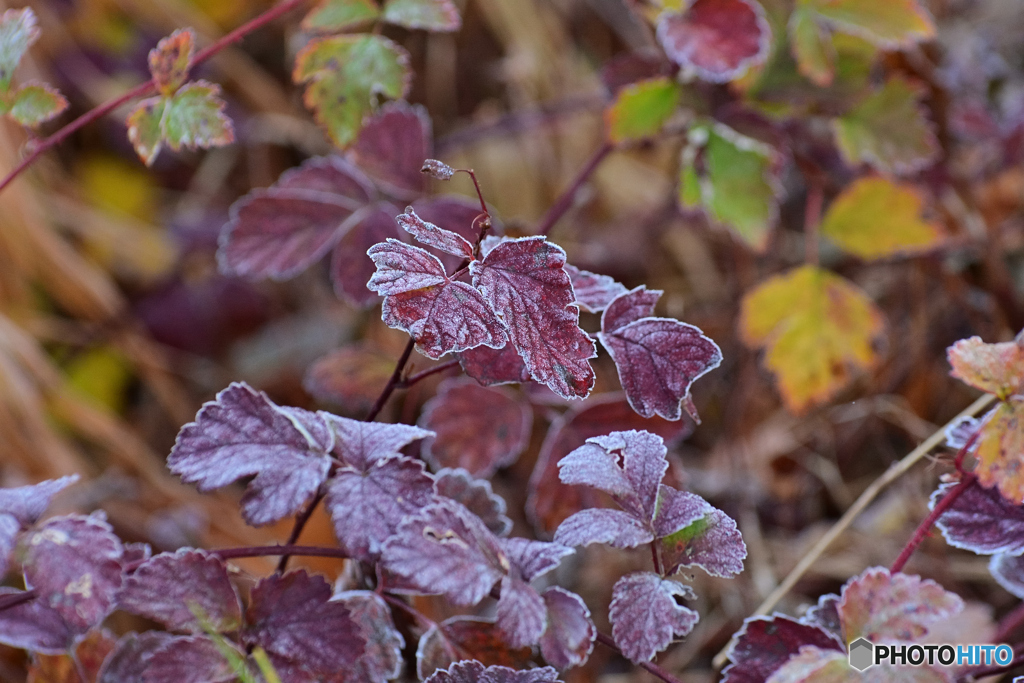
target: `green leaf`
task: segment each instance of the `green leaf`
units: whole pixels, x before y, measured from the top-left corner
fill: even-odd
[[[892,78],[879,90],[870,95],[846,115],[835,121],[837,143],[844,157],[851,164],[867,163],[882,172],[900,174],[916,172],[930,164],[939,152],[939,146],[932,127],[918,101],[920,89],[905,78],[897,76]]]
[[[20,124],[26,126],[36,126],[57,116],[67,108],[68,102],[57,90],[48,85],[41,83],[30,82],[23,85],[15,92],[12,105],[9,112],[11,117]]]
[[[891,48],[909,45],[935,36],[935,26],[925,10],[914,0],[802,0],[799,5],[833,25],[836,29],[858,35],[880,46]]]
[[[360,130],[363,120],[377,107],[379,95],[395,99],[403,98],[408,89],[411,76],[408,53],[401,47],[380,35],[344,35],[313,41],[297,55],[293,79],[297,82],[309,82],[304,99],[307,106],[313,109],[317,120],[336,144],[343,147],[352,142]]]
[[[149,67],[158,91],[165,96],[173,95],[187,80],[194,47],[194,36],[191,29],[182,29],[176,31],[169,36],[160,40],[156,48],[150,51],[148,58]]]
[[[302,26],[304,30],[316,32],[337,32],[357,28],[375,20],[380,16],[380,10],[373,0],[324,0],[303,19]]]
[[[28,48],[39,38],[39,31],[35,14],[31,9],[26,7],[18,10],[11,9],[4,12],[0,17],[0,90],[5,92],[9,90],[14,72]]]
[[[193,149],[227,145],[234,141],[234,133],[231,121],[223,112],[226,103],[218,97],[220,89],[217,85],[200,80],[181,87],[174,96],[167,99],[167,106],[161,122],[161,129],[164,139],[173,151],[177,151],[183,147]]]
[[[672,79],[662,77],[637,82],[622,89],[618,94],[615,101],[605,114],[608,127],[610,140],[616,143],[650,137],[659,132],[664,124],[675,111],[680,100],[680,87]]]
[[[792,54],[797,63],[798,72],[815,84],[823,87],[831,84],[835,75],[836,54],[829,33],[820,26],[814,18],[813,13],[805,9],[796,9],[790,18],[788,29]]]
[[[843,250],[865,259],[885,257],[897,253],[925,249],[934,245],[940,238],[940,229],[934,224],[923,220],[920,214],[925,200],[916,189],[911,186],[894,183],[884,178],[871,177],[858,180],[843,191],[831,205],[822,223],[821,232],[837,243]]]
[[[152,164],[162,146],[162,140],[161,123],[166,106],[166,100],[160,96],[143,100],[137,104],[127,117],[128,137],[140,158],[148,166]]]
[[[423,29],[431,31],[457,31],[461,26],[461,19],[457,8],[451,0],[388,0],[384,8],[383,18],[387,22],[413,29]]]

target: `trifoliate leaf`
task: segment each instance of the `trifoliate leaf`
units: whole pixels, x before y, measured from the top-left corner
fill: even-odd
[[[610,140],[615,143],[652,137],[659,132],[664,124],[675,111],[680,100],[681,92],[677,83],[665,76],[632,84],[621,90],[605,115]]]

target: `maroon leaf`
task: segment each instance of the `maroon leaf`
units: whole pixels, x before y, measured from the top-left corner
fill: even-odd
[[[532,657],[530,648],[510,648],[494,622],[472,617],[453,617],[429,629],[420,639],[417,651],[417,675],[422,681],[438,670],[443,670],[461,660],[477,660],[487,666],[523,667],[528,665]]]
[[[505,536],[512,530],[513,522],[505,515],[506,505],[504,499],[494,493],[488,480],[474,478],[464,469],[442,469],[435,474],[435,490],[438,495],[457,501],[475,515],[497,536]]]
[[[574,513],[560,524],[555,534],[555,541],[568,546],[582,546],[598,543],[608,544],[620,548],[631,548],[651,542],[654,536],[649,526],[633,515],[624,511],[599,508],[590,508]]]
[[[321,402],[337,404],[345,413],[362,415],[368,412],[393,372],[396,361],[393,357],[375,350],[367,343],[348,346],[337,349],[318,359],[308,370],[303,382],[304,389]]]
[[[492,666],[486,667],[480,661],[463,661],[451,665],[446,671],[442,670],[435,673],[425,683],[557,683],[557,673],[552,667],[546,667],[520,671],[500,666]]]
[[[620,295],[607,305],[602,317],[602,331],[606,334],[610,334],[627,325],[638,320],[652,316],[657,302],[663,292],[659,290],[647,290],[645,286],[641,286]]]
[[[550,543],[521,538],[508,538],[500,542],[511,568],[524,580],[530,581],[556,568],[566,556],[573,554],[573,549],[558,543]]]
[[[367,285],[370,289],[385,296],[381,319],[390,327],[406,331],[416,339],[418,351],[435,360],[447,353],[460,351],[482,345],[499,348],[507,339],[504,327],[478,291],[467,284],[448,279],[441,261],[424,250],[390,239],[371,248],[368,253],[378,268]]]
[[[734,642],[727,653],[730,663],[723,671],[723,683],[764,683],[774,671],[799,651],[802,646],[809,645],[824,649],[831,649],[845,652],[845,648],[831,636],[819,628],[803,624],[786,616],[777,614],[770,617],[753,617],[746,620],[741,630],[736,634]]]
[[[9,515],[15,518],[22,527],[27,527],[35,523],[41,517],[48,507],[53,496],[60,491],[79,479],[78,475],[71,475],[57,479],[44,481],[34,485],[10,488],[0,488],[0,515]]]
[[[223,561],[202,551],[185,548],[173,553],[163,553],[143,563],[126,580],[118,598],[118,607],[162,623],[170,629],[202,633],[205,629],[194,613],[194,608],[198,608],[210,627],[219,632],[236,630],[241,625],[241,612],[238,598],[229,579],[227,568]]]
[[[654,535],[658,538],[663,538],[669,536],[703,518],[712,513],[714,509],[710,504],[701,497],[692,493],[680,491],[662,484],[659,494],[658,509],[653,522]]]
[[[606,275],[602,275],[579,269],[567,263],[564,267],[565,272],[569,275],[573,288],[576,301],[583,310],[596,313],[605,310],[609,304],[619,296],[627,292],[625,286]]]
[[[581,665],[587,661],[592,650],[597,631],[591,619],[589,610],[580,596],[556,586],[546,589],[542,595],[547,611],[547,619],[545,629],[539,643],[544,660],[559,669],[565,669]]]
[[[771,42],[771,30],[760,5],[752,0],[696,0],[682,12],[670,12],[662,15],[657,28],[658,40],[670,58],[686,69],[691,69],[702,79],[714,82],[727,82],[738,77],[751,66],[762,62],[766,58]]]
[[[531,646],[537,643],[544,630],[546,614],[545,604],[541,597],[527,582],[511,576],[506,576],[501,582],[501,592],[496,611],[497,623],[509,645],[514,648]]]
[[[418,512],[434,499],[433,479],[425,472],[422,462],[399,456],[377,462],[364,471],[345,468],[338,472],[328,486],[326,502],[340,546],[352,558],[373,562],[379,558],[383,543],[394,534],[403,519]]]
[[[692,630],[699,618],[698,613],[677,603],[676,596],[684,598],[695,598],[692,589],[669,579],[665,579],[651,572],[634,572],[623,577],[615,584],[609,614],[612,625],[612,635],[619,648],[627,658],[636,663],[650,660],[654,655],[668,646],[675,636],[684,636]]]
[[[376,269],[374,263],[367,253],[371,247],[390,238],[401,238],[402,234],[394,218],[400,212],[392,204],[378,203],[371,206],[361,212],[362,218],[343,235],[333,249],[330,268],[331,278],[336,295],[364,308],[374,305],[380,300],[378,296],[369,290],[366,285]]]
[[[216,644],[208,638],[199,636],[180,636],[170,640],[149,655],[142,679],[147,683],[226,683],[237,680],[236,675],[228,661],[218,649]],[[239,651],[240,657],[245,655]]]
[[[122,583],[122,544],[106,522],[95,516],[70,515],[50,519],[36,531],[28,535],[23,566],[27,582],[38,594],[37,600],[58,612],[71,628],[79,632],[84,632],[100,623],[114,607],[117,593]]]
[[[96,683],[145,683],[145,675],[149,668],[149,662],[155,652],[172,640],[173,636],[162,631],[148,631],[140,634],[129,632],[120,638],[115,649],[104,661],[97,675]]]
[[[1020,556],[1004,553],[1000,553],[993,556],[990,561],[989,568],[991,574],[1001,586],[1016,597],[1024,599],[1024,559]]]
[[[335,595],[331,601],[343,604],[349,610],[352,619],[358,626],[360,632],[367,644],[363,654],[352,668],[345,671],[343,680],[353,683],[381,683],[396,678],[400,675],[403,663],[402,652],[405,642],[403,637],[395,628],[389,608],[382,598],[372,591],[346,591]]]
[[[998,488],[984,488],[978,484],[967,488],[938,520],[937,525],[950,545],[980,554],[1005,554],[1018,555],[1024,552],[1024,506],[1012,504],[1000,494]],[[940,485],[931,498],[930,505],[933,509],[935,504],[958,484],[948,483]]]
[[[335,440],[334,453],[349,466],[359,471],[366,471],[379,462],[400,454],[400,450],[414,441],[434,435],[433,433],[411,425],[367,422],[321,413],[334,433]]]
[[[364,170],[380,183],[388,193],[401,198],[414,196],[423,190],[424,180],[420,170],[423,162],[433,154],[432,143],[432,127],[429,115],[423,106],[409,104],[404,101],[394,101],[386,104],[372,117],[365,121],[358,137],[349,151],[351,158]]]
[[[437,395],[424,406],[420,424],[436,432],[436,437],[425,442],[423,456],[434,468],[461,467],[478,477],[488,477],[498,469],[512,465],[527,445],[532,425],[532,409],[503,390],[483,387],[470,379],[446,380],[439,388]]]
[[[247,618],[250,625],[244,634],[247,644],[261,646],[269,653],[298,663],[313,673],[328,675],[351,667],[363,653],[367,642],[348,608],[342,602],[331,602],[331,588],[322,577],[309,575],[304,571],[296,571],[283,575],[274,575],[262,580],[253,588]]]
[[[678,533],[666,537],[662,542],[663,557],[668,574],[673,574],[682,566],[698,566],[713,576],[730,578],[742,572],[747,550],[734,520],[719,509],[712,509],[710,513],[692,525],[682,529]]]
[[[77,633],[65,621],[57,611],[47,606],[43,599],[31,599],[0,611],[0,643],[13,647],[46,654],[61,654],[67,652]],[[0,597],[23,592],[12,588],[0,586]]]
[[[720,348],[696,327],[671,319],[646,317],[625,323],[632,315],[623,315],[614,301],[605,312],[602,322],[602,331],[598,337],[615,362],[620,380],[631,406],[642,416],[651,417],[656,414],[670,420],[680,420],[683,406],[694,419],[699,421],[689,393],[691,384],[697,379],[719,365],[722,359]],[[624,295],[619,299],[647,298],[651,294],[639,288]]]
[[[530,381],[531,377],[521,357],[513,344],[507,344],[499,349],[482,346],[460,352],[457,356],[464,371],[484,386],[490,386],[511,383],[522,383]]]
[[[243,383],[233,383],[200,409],[195,421],[182,427],[167,462],[170,469],[187,483],[196,483],[202,492],[222,487],[244,477],[255,475],[242,498],[242,513],[247,522],[255,526],[265,525],[297,512],[314,494],[326,477],[330,464],[327,454],[334,445],[334,437],[321,416],[300,409],[277,406],[264,394]]]
[[[482,214],[480,203],[460,195],[441,195],[417,199],[412,205],[417,214],[424,220],[436,225],[443,229],[457,234],[474,245],[479,235],[479,228],[475,222]],[[443,254],[440,258],[445,267],[452,271],[463,263],[464,258]],[[491,235],[500,233],[500,226],[492,215],[491,220]]]
[[[808,609],[807,613],[800,619],[802,623],[820,628],[830,634],[838,641],[842,642],[842,625],[838,610],[839,595],[833,594],[826,594],[819,597],[818,603]]]
[[[566,255],[562,249],[540,237],[532,237],[502,242],[492,249],[484,259],[470,264],[473,280],[507,325],[510,338],[533,378],[564,398],[586,398],[593,386],[595,378],[589,359],[595,357],[594,343],[578,325],[579,311],[573,304],[575,300],[569,278],[564,269]]]
[[[357,168],[337,157],[322,157],[308,160],[300,167],[284,173],[275,185],[270,188],[252,191],[233,205],[231,219],[223,231],[218,256],[222,271],[228,274],[278,278],[286,278],[294,276],[325,255],[343,234],[362,218],[361,208],[370,202],[374,191],[372,183]]]
[[[497,539],[478,518],[454,501],[442,500],[401,523],[396,534],[383,545],[383,559],[387,568],[424,592],[445,594],[452,602],[461,605],[474,605],[490,592],[491,588],[508,572],[510,565]]]
[[[400,227],[410,234],[421,243],[448,254],[468,259],[473,259],[473,245],[457,233],[442,228],[421,218],[416,213],[411,205],[401,214],[396,219]]]

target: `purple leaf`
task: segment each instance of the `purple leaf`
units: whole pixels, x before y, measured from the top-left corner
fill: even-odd
[[[521,357],[513,344],[509,343],[500,349],[496,349],[485,346],[481,346],[461,352],[457,355],[461,365],[466,374],[485,386],[491,386],[512,383],[524,383],[530,381],[531,377]]]
[[[631,548],[648,543],[654,539],[654,535],[645,523],[626,511],[597,508],[590,508],[574,513],[560,524],[555,534],[555,542],[570,546],[583,546],[599,543],[609,544],[619,548]]]
[[[197,608],[216,632],[228,632],[237,629],[241,623],[241,612],[238,598],[230,582],[226,565],[221,559],[198,550],[182,549],[174,553],[163,553],[145,562],[127,577],[118,598],[118,607],[162,623],[170,629],[202,633],[205,629],[192,611]]]
[[[591,619],[589,610],[580,596],[559,587],[549,587],[542,595],[547,611],[547,619],[545,629],[539,643],[542,654],[546,662],[559,669],[565,669],[581,665],[587,661],[592,650],[597,630]]]
[[[464,469],[442,469],[435,474],[435,490],[438,495],[457,501],[484,522],[488,529],[497,536],[505,536],[512,530],[513,522],[505,515],[506,505],[504,499],[494,493],[488,480],[474,478]]]
[[[708,515],[662,540],[662,550],[667,574],[672,575],[683,566],[699,566],[712,576],[730,578],[742,572],[743,562],[747,555],[747,549],[734,520],[720,510],[712,508]]]
[[[432,436],[432,432],[411,425],[367,422],[321,413],[334,434],[335,441],[334,452],[346,464],[359,471],[366,471],[379,462],[400,454],[400,450],[414,441]]]
[[[145,683],[145,674],[149,667],[149,662],[155,652],[172,640],[173,636],[162,631],[148,631],[137,634],[131,631],[119,639],[115,649],[105,660],[97,675],[96,683]]]
[[[401,198],[409,198],[421,192],[424,186],[424,180],[420,170],[423,162],[433,154],[431,120],[425,108],[402,101],[394,101],[386,104],[372,117],[365,121],[357,139],[349,151],[351,158],[364,170],[376,179],[388,193]]]
[[[443,500],[426,508],[419,514],[401,523],[396,534],[383,545],[383,558],[386,568],[425,592],[445,594],[453,603],[460,605],[476,605],[510,569],[509,561],[503,552],[498,540],[486,527],[481,520],[454,501]]]
[[[676,597],[695,598],[692,589],[669,579],[665,579],[651,572],[634,572],[623,577],[615,584],[609,614],[612,625],[612,635],[616,644],[625,656],[635,663],[649,661],[658,652],[666,648],[676,636],[684,636],[692,630],[699,618],[698,613],[677,603]]]
[[[0,611],[0,643],[13,647],[46,654],[64,654],[70,648],[76,634],[56,610],[49,608],[42,599],[32,599]],[[23,592],[9,587],[0,587],[0,597]]]
[[[606,334],[610,334],[633,322],[653,315],[656,304],[663,292],[659,290],[647,290],[645,286],[641,286],[625,292],[608,304],[602,316],[602,331]]]
[[[369,203],[374,192],[372,183],[357,168],[337,157],[322,157],[308,160],[301,167],[285,172],[273,187],[251,191],[232,207],[231,220],[224,226],[218,257],[221,269],[226,274],[284,279],[296,275],[324,256],[345,232],[362,218],[361,209]]]
[[[595,357],[595,347],[590,338],[578,325],[579,314],[568,275],[564,272],[565,254],[561,248],[539,237],[531,237],[503,242],[492,249],[482,261],[475,261],[469,265],[474,283],[503,318],[510,338],[533,378],[564,398],[585,398],[593,388],[595,377],[589,359]]]
[[[329,584],[320,576],[311,576],[304,571],[294,571],[282,576],[274,575],[262,580],[253,588],[247,618],[250,625],[245,632],[246,644],[262,646],[268,653],[300,664],[313,673],[327,675],[350,668],[364,652],[366,641],[349,610],[343,603],[330,601],[331,591]]]
[[[572,284],[577,304],[584,310],[595,313],[605,310],[612,301],[622,294],[627,292],[625,286],[606,275],[602,275],[579,269],[567,263],[563,268],[569,276]]]
[[[373,562],[379,558],[383,543],[394,535],[400,523],[409,516],[417,513],[434,499],[433,479],[424,471],[423,463],[403,456],[399,456],[378,462],[362,472],[348,468],[341,469],[331,481],[327,489],[326,506],[331,516],[340,546],[352,558]]]
[[[378,267],[367,286],[385,297],[382,313],[382,320],[390,327],[406,331],[416,339],[418,351],[435,360],[447,353],[460,351],[482,345],[499,348],[507,339],[504,327],[481,294],[468,284],[448,279],[441,261],[424,250],[390,239],[371,248],[368,253]]]
[[[532,659],[531,648],[511,649],[495,623],[473,617],[453,617],[432,627],[421,637],[417,650],[417,674],[419,679],[423,680],[439,669],[443,670],[459,660],[475,659],[486,665],[498,665],[512,667],[526,667]]]
[[[669,536],[712,513],[714,509],[710,504],[701,497],[692,493],[679,491],[668,486],[662,485],[659,490],[658,509],[653,522],[654,535],[658,538],[663,538]]]
[[[73,515],[52,518],[28,536],[25,543],[26,551],[23,566],[27,582],[39,595],[37,600],[58,612],[71,628],[83,632],[100,623],[114,607],[116,596],[122,584],[122,544],[106,522],[94,516]]]
[[[573,549],[562,544],[537,541],[524,538],[509,538],[501,541],[500,543],[511,567],[523,580],[530,581],[556,568],[564,558],[574,553]]]
[[[344,680],[353,683],[382,683],[400,676],[403,662],[402,653],[405,643],[404,638],[395,628],[389,608],[382,598],[371,591],[346,591],[335,595],[331,601],[340,603],[348,609],[352,619],[358,626],[361,634],[367,643],[365,651],[353,667],[345,671]]]
[[[202,407],[195,421],[182,427],[167,462],[170,469],[187,483],[196,483],[202,492],[225,486],[241,478],[256,475],[241,499],[243,516],[248,523],[257,526],[272,523],[300,510],[325,480],[330,464],[326,455],[334,445],[333,436],[321,416],[300,409],[279,407],[263,394],[243,383],[234,383]]]
[[[545,604],[541,597],[527,582],[511,576],[506,576],[501,582],[501,592],[496,611],[497,623],[509,645],[515,648],[532,646],[537,643],[544,630],[546,614]]]
[[[764,61],[771,44],[771,30],[760,5],[751,0],[696,0],[682,12],[668,12],[662,15],[657,28],[658,40],[673,61],[694,72],[703,79],[714,82],[730,81],[742,75],[750,66]]]
[[[71,475],[57,479],[44,481],[34,485],[10,488],[0,488],[0,514],[9,515],[15,518],[22,527],[27,527],[35,523],[41,517],[48,507],[53,496],[60,491],[79,479],[78,475]]]
[[[396,220],[401,228],[413,236],[418,242],[448,254],[467,259],[473,259],[473,245],[457,233],[442,228],[419,217],[411,206],[406,208],[405,213],[398,215]]]
[[[995,580],[1005,589],[1016,597],[1024,599],[1024,557],[1003,553],[992,556],[989,565],[989,570]]]
[[[741,630],[735,635],[735,639],[727,654],[730,663],[723,671],[723,683],[764,683],[770,675],[805,645],[845,652],[845,647],[819,628],[803,624],[786,616],[776,614],[771,617],[753,617],[746,620]]]
[[[989,488],[975,485],[967,488],[937,521],[937,525],[950,545],[980,554],[1004,554],[1018,555],[1024,552],[1024,506],[1013,504],[1002,496],[997,487]],[[948,483],[940,485],[931,497],[930,507],[934,508],[935,504],[958,484]]]
[[[236,675],[228,661],[218,649],[216,644],[207,637],[195,636],[180,636],[170,640],[149,655],[142,678],[145,683],[226,683],[237,680]],[[239,658],[244,656],[242,652],[238,652]]]
[[[8,566],[10,557],[16,544],[16,538],[20,530],[20,525],[17,519],[11,515],[0,513],[0,577],[5,576]]]
[[[946,428],[945,433],[947,447],[958,450],[964,447],[968,442],[981,427],[985,420],[976,418],[972,416],[964,416],[960,420]]]
[[[532,425],[532,411],[529,405],[501,390],[479,386],[474,380],[457,379],[445,381],[439,388],[437,395],[426,403],[419,423],[436,433],[436,438],[426,441],[422,456],[436,468],[449,467],[462,467],[478,477],[488,477],[498,469],[511,465],[525,448],[529,439]]]
[[[480,661],[462,661],[451,665],[446,671],[442,670],[435,672],[425,683],[554,683],[558,682],[556,669],[548,667],[520,671],[500,666],[485,667]]]
[[[366,252],[373,246],[390,238],[399,239],[403,236],[394,218],[399,213],[398,208],[386,203],[377,203],[363,211],[361,220],[353,226],[342,236],[333,249],[330,268],[331,279],[337,296],[348,300],[355,305],[366,308],[376,304],[381,299],[365,286],[377,268]]]
[[[837,641],[842,641],[842,625],[838,610],[839,595],[833,594],[826,594],[819,597],[818,603],[808,609],[807,613],[800,619],[801,623],[817,627],[834,636]]]

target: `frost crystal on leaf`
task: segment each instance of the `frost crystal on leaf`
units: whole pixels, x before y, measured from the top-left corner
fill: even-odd
[[[764,681],[790,658],[798,653],[803,645],[811,645],[822,649],[846,652],[841,643],[817,627],[803,624],[787,616],[776,614],[771,617],[753,617],[746,620],[742,628],[735,636],[735,641],[727,653],[730,663],[723,671],[723,683],[752,683],[756,681]]]
[[[453,617],[429,629],[420,639],[417,651],[417,675],[420,680],[425,679],[438,670],[443,670],[459,660],[473,659],[487,665],[521,668],[528,666],[532,658],[531,648],[511,648],[494,622],[472,617]]]
[[[536,644],[544,630],[546,613],[545,604],[541,597],[527,582],[511,576],[507,576],[502,580],[500,597],[497,607],[497,624],[504,634],[509,645],[514,648],[531,646]]]
[[[473,259],[473,246],[459,234],[442,228],[434,224],[424,220],[416,214],[415,210],[410,206],[401,214],[396,219],[400,227],[413,236],[418,242],[448,254],[469,259]]]
[[[665,579],[651,572],[636,572],[623,577],[615,584],[610,610],[610,619],[613,625],[612,634],[616,644],[626,657],[636,663],[648,661],[658,652],[666,648],[676,636],[684,636],[691,631],[699,619],[698,613],[677,603],[676,597],[695,598],[692,589],[669,579]]]
[[[1019,555],[1024,553],[1024,506],[1013,504],[1001,495],[998,489],[972,485],[965,490],[937,521],[937,525],[950,545],[984,555],[999,554]],[[956,484],[942,484],[933,494],[930,501],[930,507],[934,507]]]
[[[557,683],[557,673],[552,667],[546,667],[520,671],[500,666],[492,666],[486,667],[478,661],[464,661],[453,664],[446,670],[440,670],[433,674],[425,683]]]
[[[455,172],[453,168],[445,163],[435,159],[426,159],[421,168],[421,172],[439,180],[448,181],[453,177]]]
[[[547,622],[539,643],[544,660],[559,669],[565,669],[583,664],[589,658],[596,635],[596,628],[591,619],[589,610],[583,600],[577,595],[558,587],[549,587],[542,595],[547,611]]]
[[[577,304],[584,310],[595,313],[605,310],[609,304],[619,296],[627,291],[625,286],[606,275],[602,275],[583,270],[566,263],[563,268],[569,276],[572,284]]]
[[[676,572],[682,566],[699,566],[712,576],[731,578],[743,571],[743,561],[747,555],[747,549],[734,520],[720,510],[712,508],[707,515],[663,539],[662,546],[666,568],[669,574]]]
[[[436,473],[434,486],[437,495],[452,499],[461,504],[480,519],[497,536],[505,536],[512,530],[513,522],[505,515],[506,507],[505,500],[493,492],[490,482],[486,479],[476,479],[464,469],[442,469]]]
[[[400,676],[403,661],[402,652],[405,642],[403,637],[395,628],[389,608],[382,598],[372,591],[346,591],[335,595],[331,600],[342,604],[350,611],[351,617],[358,626],[367,644],[365,651],[353,667],[345,672],[344,681],[354,683],[382,683]]]
[[[0,642],[11,647],[20,648],[46,654],[61,654],[66,652],[75,638],[83,629],[74,629],[63,619],[58,611],[47,606],[46,601],[39,599],[31,599],[0,611]],[[12,588],[0,586],[0,597],[18,594],[22,592]]]

